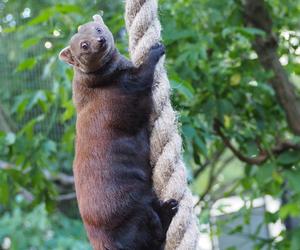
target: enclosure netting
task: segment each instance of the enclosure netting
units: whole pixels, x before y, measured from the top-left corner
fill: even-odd
[[[44,53],[46,49],[44,44],[40,43],[29,48],[23,45],[24,37],[19,36],[17,32],[8,33],[0,32],[0,40],[1,44],[0,53],[0,106],[4,111],[7,118],[9,116],[15,130],[19,130],[28,121],[39,116],[44,112],[36,105],[31,105],[35,98],[42,98],[42,91],[53,88],[53,81],[50,74],[45,75],[45,64],[37,62],[30,61],[30,59],[35,60],[35,58]],[[50,137],[55,140],[59,139],[62,134],[63,130],[62,126],[57,122],[51,130]],[[37,124],[35,132],[42,132],[47,130],[48,124],[47,120],[44,121]],[[22,71],[22,63],[26,64],[27,69]],[[3,123],[4,118],[0,116],[0,123]],[[25,113],[23,117],[19,117],[21,113]]]

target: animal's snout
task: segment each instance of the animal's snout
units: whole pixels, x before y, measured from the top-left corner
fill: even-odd
[[[103,37],[98,37],[97,40],[102,47],[106,42],[106,39]]]

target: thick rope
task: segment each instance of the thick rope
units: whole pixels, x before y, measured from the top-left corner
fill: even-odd
[[[195,215],[194,216],[192,194],[188,188],[185,167],[182,158],[182,143],[181,138],[178,132],[177,116],[171,105],[170,98],[170,86],[166,71],[164,67],[164,58],[162,58],[156,67],[155,76],[155,87],[153,95],[154,101],[154,110],[152,116],[151,147],[151,163],[153,167],[153,183],[155,191],[161,200],[166,200],[173,198],[180,201],[179,209],[171,224],[167,234],[166,250],[193,250],[197,249],[199,232]],[[158,18],[157,5],[157,0],[126,0],[126,10],[125,17],[126,25],[129,35],[129,49],[132,61],[136,65],[140,65],[147,55],[150,48],[161,40],[161,26]]]

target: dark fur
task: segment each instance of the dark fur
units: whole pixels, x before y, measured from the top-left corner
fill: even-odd
[[[65,51],[65,60],[75,66],[75,74],[73,82],[73,98],[77,109],[76,138],[76,150],[74,166],[75,185],[80,212],[88,234],[89,239],[95,250],[107,249],[112,250],[158,250],[162,249],[168,227],[177,209],[178,204],[174,199],[164,203],[160,202],[152,190],[151,171],[149,160],[149,117],[153,107],[152,98],[153,77],[155,66],[160,58],[164,53],[164,47],[159,44],[150,49],[148,58],[138,69],[113,47],[104,61],[96,71],[88,72],[89,67],[80,68],[80,56],[76,57],[76,49]],[[85,25],[84,29],[89,31],[100,24],[93,22]],[[86,39],[93,39],[96,33],[83,33]],[[71,40],[71,49],[76,43],[82,38]],[[91,68],[97,68],[94,64]]]

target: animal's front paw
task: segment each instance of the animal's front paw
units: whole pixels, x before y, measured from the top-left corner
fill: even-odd
[[[165,46],[161,43],[157,43],[151,47],[150,52],[150,53],[154,53],[158,55],[160,57],[165,54]]]

